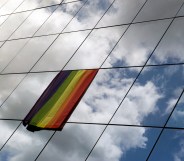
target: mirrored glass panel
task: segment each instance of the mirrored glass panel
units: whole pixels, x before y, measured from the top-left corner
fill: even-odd
[[[21,40],[11,41],[6,41],[6,43],[2,43],[1,45],[0,52],[0,72],[2,72],[9,64],[19,52],[28,40],[29,39],[19,39]]]
[[[184,16],[184,5],[179,12],[177,16]]]
[[[28,0],[26,0],[21,4],[22,5],[18,7],[14,12],[14,13],[19,12],[25,11],[33,9],[38,8],[39,5],[41,1],[45,1],[43,0],[30,0],[32,1]]]
[[[184,70],[184,66],[166,66],[164,67],[146,67],[143,71],[125,99],[114,117],[111,122],[112,123],[132,125],[144,125],[163,126],[165,123],[175,105],[178,98],[181,92],[184,87],[184,77],[182,77]]]
[[[154,149],[154,150],[149,159],[149,161],[161,160],[174,161],[180,161],[184,160],[183,149],[184,151],[184,143],[183,145],[184,139],[183,130],[173,130],[165,129],[161,136],[161,137],[158,142]]]
[[[123,24],[129,23],[133,20],[135,16],[138,12],[142,5],[144,4],[145,0],[116,0],[115,2],[108,11],[97,26],[98,27],[107,26]]]
[[[64,0],[63,3],[68,3],[76,1],[77,0]],[[81,0],[79,0],[79,1],[80,1]]]
[[[73,160],[80,161],[84,161],[95,142],[101,133],[104,127],[105,126],[87,125],[80,125],[74,124],[76,125],[70,124],[66,124],[64,128],[61,132],[57,132],[56,134],[45,149],[38,159],[38,161],[53,160],[60,160],[69,161]]]
[[[78,2],[75,2],[67,4],[63,4],[58,8],[57,9],[47,21],[38,31],[36,34],[37,35],[43,35],[57,33],[63,32],[62,31],[70,21],[82,5],[84,3],[81,1]]]
[[[85,38],[89,32],[90,31],[84,31],[82,32],[77,32],[71,33],[61,34],[55,42],[46,53],[42,58],[36,65],[33,69],[32,71],[40,71],[44,70],[48,71],[53,70],[61,70],[64,66],[66,63],[74,53],[77,48],[80,44]]]
[[[47,0],[42,0],[40,4],[39,3],[39,7],[44,7],[54,5],[60,4],[63,0],[53,0],[55,1]]]
[[[171,26],[167,33],[157,48],[155,52],[148,63],[149,64],[154,64],[173,63],[183,63],[184,61],[184,56],[183,52],[184,48],[184,38],[183,40],[184,33],[184,29],[183,31],[184,25],[184,18],[177,18],[179,19],[175,19],[175,20]]]
[[[184,119],[183,121],[184,113],[184,93],[177,105],[167,125],[169,127],[184,128]],[[174,101],[175,103],[177,99],[178,101],[178,98],[174,98],[172,99],[171,99],[169,103],[172,105],[173,103],[174,105]]]
[[[17,8],[15,12],[19,12],[23,11],[30,10],[43,7],[47,7],[48,6],[60,4],[60,2],[63,0],[53,0],[55,1],[47,0],[33,0],[29,1],[31,0],[27,0],[18,8]]]
[[[0,36],[1,34],[0,38],[1,42],[3,40],[7,40],[19,27],[30,14],[31,12],[29,11],[27,12],[19,13],[10,15],[6,21],[0,26]]]
[[[138,69],[135,71],[127,69],[103,69],[105,70],[100,70],[96,77],[93,81],[91,85],[86,93],[76,108],[74,112],[70,118],[69,121],[90,122],[103,123],[107,123],[110,119],[120,103],[123,98],[133,82],[138,73],[137,74]]]
[[[88,1],[77,14],[70,24],[68,26],[64,31],[68,32],[69,31],[73,31],[85,29],[92,29],[100,19],[105,12],[108,8],[112,2],[113,0],[95,0],[91,1]]]
[[[15,8],[17,8],[22,4],[24,0],[15,0],[17,1],[13,0],[10,0],[4,5],[3,6],[0,10],[0,15],[11,14],[13,12],[15,12],[13,11],[17,9]]]
[[[53,12],[52,9],[54,10],[56,8],[55,6],[53,7],[41,9],[36,10],[32,12],[32,10],[30,16],[26,20],[20,27],[10,38],[10,39],[14,39],[22,37],[30,37],[34,35],[35,33],[47,19],[52,13]]]
[[[160,131],[160,129],[153,129],[141,127],[137,128],[138,127],[126,127],[108,126],[105,132],[99,141],[91,154],[88,159],[88,161],[140,161],[145,161],[149,152],[154,144],[158,135]]]
[[[12,61],[6,68],[3,72],[3,73],[14,72],[28,72],[33,66],[37,61],[44,53],[47,49],[50,44],[52,43],[56,36],[45,36],[43,37],[37,37],[30,39],[30,41],[25,45],[23,49],[16,54],[16,56]]]
[[[119,39],[125,30],[127,26],[118,26],[120,27],[116,27],[101,29],[97,29],[92,31],[92,32],[82,45],[77,51],[74,56],[70,61],[65,68],[66,69],[68,70],[73,69],[99,68],[101,66],[105,59]]]
[[[0,9],[9,1],[7,0],[1,0],[0,3]]]
[[[22,74],[18,74],[20,75],[0,75],[0,92],[1,90],[0,95],[0,107],[2,104],[14,89],[17,85],[23,78],[25,76]]]
[[[20,161],[31,160],[29,161],[35,160],[37,156],[46,143],[48,139],[49,139],[53,132],[51,131],[42,131],[34,133],[27,131],[25,127],[22,124],[11,138],[3,149],[2,149],[0,157],[0,160],[5,160],[6,157],[8,161],[9,160],[13,160],[15,159]]]
[[[165,18],[174,17],[180,8],[183,2],[183,0],[148,0],[148,1],[144,7],[135,20],[135,22],[138,22],[152,20]]]
[[[8,18],[8,14],[7,16],[0,16],[0,26],[3,25],[3,24],[6,20]]]
[[[27,114],[31,109],[37,100],[48,85],[52,80],[57,73],[41,73],[39,74],[30,74],[26,77],[24,79],[21,83],[11,95],[3,105],[0,109],[0,118],[22,119],[24,119]],[[5,86],[3,91],[6,92],[10,91],[10,86],[11,88],[12,86],[11,91],[14,90],[13,85],[10,84],[13,82],[7,81],[7,85]],[[15,79],[23,80],[17,76],[17,78]],[[6,82],[1,82],[1,85],[4,85],[2,84]],[[16,83],[15,81],[14,85]]]
[[[0,149],[2,148],[5,143],[11,135],[13,132],[17,127],[20,123],[19,121],[9,121],[5,120],[7,121],[0,120],[0,129],[2,129],[4,130],[1,130],[0,137]],[[4,160],[5,155],[4,158],[1,153],[0,158],[2,160]]]
[[[104,64],[103,67],[115,67],[120,66],[118,67],[126,66],[143,65],[148,58],[148,57],[151,53],[155,47],[162,35],[165,31],[171,20],[163,20],[165,21],[149,22],[131,25],[130,27],[124,35]]]

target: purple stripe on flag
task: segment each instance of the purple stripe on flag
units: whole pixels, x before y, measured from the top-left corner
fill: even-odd
[[[57,74],[57,75],[46,89],[35,104],[32,109],[29,113],[24,119],[23,125],[24,125],[28,124],[29,120],[33,119],[32,118],[42,107],[52,96],[56,91],[69,75],[70,75],[71,71],[61,71],[61,72]]]

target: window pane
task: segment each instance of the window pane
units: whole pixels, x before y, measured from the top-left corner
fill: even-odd
[[[180,77],[184,71],[183,66],[167,66],[163,67],[147,67],[145,68],[127,96],[116,114],[111,123],[125,124],[132,125],[146,125],[163,126],[167,119],[177,100],[175,99],[179,97],[181,92],[184,87],[184,77]]]
[[[2,72],[11,61],[17,54],[22,48],[28,40],[29,39],[23,39],[21,40],[11,41],[7,41],[0,49],[0,71]]]
[[[55,7],[52,7],[44,9],[39,9],[32,12],[31,14],[28,18],[21,26],[10,38],[10,39],[14,39],[22,37],[30,37],[34,35],[34,34],[39,28],[47,19],[52,13],[52,11],[53,13],[52,8],[54,11]]]
[[[38,31],[36,34],[37,35],[43,35],[47,34],[60,33],[66,26],[79,9],[83,3],[84,2],[73,2],[75,3],[64,4],[59,7],[47,21]]]
[[[162,35],[166,29],[170,22],[170,20],[163,20],[165,21],[150,22],[138,24],[131,25],[127,32],[125,34],[120,41],[104,64],[103,67],[114,67],[121,66],[119,67],[126,66],[143,65],[148,58],[148,57],[151,53],[155,47]]]
[[[184,95],[183,95],[180,100],[173,113],[167,125],[167,126],[171,127],[175,127],[184,128],[184,122],[183,118],[184,112]],[[174,98],[169,101],[169,105],[171,106],[176,102],[178,98]]]
[[[8,17],[9,16],[0,16],[0,26],[5,22]]]
[[[85,38],[89,32],[90,31],[86,31],[82,32],[77,32],[66,34],[61,34],[55,42],[50,48],[47,52],[42,58],[36,65],[33,69],[33,71],[56,70],[61,70],[77,48],[80,44]]]
[[[10,137],[13,132],[17,127],[20,122],[16,121],[4,121],[0,120],[0,129],[2,129],[4,130],[1,130],[0,137],[0,148],[2,148],[2,147],[5,143],[9,137]],[[5,159],[1,159],[4,158],[1,153],[0,158],[0,159],[4,160]]]
[[[27,0],[25,1],[24,2],[19,8],[16,8],[18,9],[14,12],[18,12],[34,9],[44,7],[58,4],[63,0],[53,0],[55,1],[47,0],[33,0],[29,1],[31,0]]]
[[[2,7],[9,1],[7,0],[1,0],[0,3],[0,10],[1,8]]]
[[[184,6],[183,6],[177,16],[183,16],[184,14]]]
[[[55,160],[71,161],[84,161],[89,152],[97,139],[102,131],[104,127],[105,126],[85,125],[74,125],[66,124],[62,132],[57,132],[56,134],[38,159],[38,161],[53,160],[57,161]]]
[[[37,100],[48,85],[57,73],[44,73],[40,74],[29,74],[18,87],[4,104],[0,109],[0,118],[9,118],[20,119],[24,119],[27,114],[31,109]],[[11,89],[8,89],[12,86],[14,86],[10,84],[13,82],[8,81],[6,86],[3,88],[5,88],[4,91],[9,90]],[[11,90],[13,90],[14,88],[12,87]],[[17,78],[18,80],[18,75]]]
[[[29,17],[30,11],[28,12],[20,13],[11,15],[0,27],[0,36],[1,34],[0,38],[1,42],[3,40],[7,40],[11,35],[11,33],[12,35],[15,30],[16,32],[16,30],[27,17],[28,15]]]
[[[85,5],[78,13],[76,16],[64,31],[74,31],[84,29],[89,29],[93,28],[100,19],[101,17],[105,12],[112,2],[114,0],[94,0],[92,1],[88,1]]]
[[[179,18],[175,20],[165,36],[159,45],[152,57],[148,63],[149,64],[155,64],[172,63],[183,63],[184,61],[184,56],[183,52],[184,48],[184,38],[183,40],[184,33],[184,29],[183,31],[184,25],[184,18]]]
[[[10,94],[17,85],[21,80],[24,76],[25,75],[21,75],[22,74],[18,75],[1,75],[0,78],[0,92],[1,90],[0,95],[0,107],[2,104],[5,100]]]
[[[133,19],[145,1],[146,0],[116,0],[114,4],[113,5],[102,19],[98,25],[97,26],[97,27],[108,26],[122,24],[130,23]]]
[[[90,68],[99,68],[118,40],[121,36],[122,34],[125,30],[127,26],[119,26],[121,27],[117,27],[102,29],[93,30],[93,31],[87,39],[82,45],[68,64],[65,68],[66,69],[81,69]]]
[[[52,43],[56,36],[48,36],[44,37],[38,37],[30,39],[30,40],[26,45],[18,54],[7,68],[5,69],[3,73],[14,72],[28,72],[31,68],[46,50],[51,43]]]
[[[184,138],[183,135],[183,131],[181,130],[171,130],[165,129],[163,133],[150,158],[149,161],[153,161],[157,160],[161,161],[171,161],[169,160],[176,161],[182,161],[184,158],[183,152],[184,148],[183,142]]]
[[[104,70],[100,70],[99,72],[86,93],[76,108],[69,121],[89,122],[106,123],[109,121],[121,101],[130,87],[132,83],[137,75],[137,71],[135,71],[127,69],[106,69]]]
[[[8,158],[8,160],[14,160],[16,157],[16,160],[23,161],[27,160],[31,161],[36,159],[37,156],[52,134],[54,132],[48,131],[42,131],[34,133],[32,133],[26,130],[26,129],[22,124],[13,136],[8,142],[4,148],[2,149],[0,157],[0,160],[4,160],[4,158]]]
[[[174,17],[177,12],[182,4],[184,2],[181,0],[149,0],[144,7],[135,20],[135,22],[138,22],[157,19],[165,18]]]
[[[15,0],[17,1],[13,0],[9,0],[0,10],[0,15],[3,15],[12,13],[23,1],[24,0]]]
[[[151,129],[140,127],[141,128],[131,127],[124,127],[108,126],[108,127],[103,135],[97,144],[90,156],[88,160],[91,161],[141,161],[145,161],[147,156],[153,145],[160,131],[160,129]]]
[[[30,0],[32,1],[28,0],[25,0],[20,7],[17,8],[14,12],[14,13],[28,10],[34,9],[38,7],[41,1],[45,1],[43,0]]]

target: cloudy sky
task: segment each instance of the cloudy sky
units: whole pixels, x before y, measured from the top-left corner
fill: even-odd
[[[184,16],[184,0],[90,0],[86,1],[62,0],[15,0],[0,0],[0,129],[0,161],[34,161],[54,131],[29,132],[19,121],[1,120],[5,119],[15,119],[22,120],[27,114],[42,93],[58,72],[60,70],[86,69],[101,68],[84,96],[78,105],[62,131],[57,131],[37,160],[41,161],[49,160],[60,161],[84,161],[97,140],[103,131],[105,131],[87,159],[89,161],[145,161],[168,118],[170,118],[149,160],[184,161],[184,143],[183,130],[170,128],[184,128],[184,95],[179,99],[184,87],[184,49]],[[18,128],[10,140],[6,142],[17,126]],[[170,115],[177,102],[178,104],[170,117]],[[118,125],[116,126],[110,125],[106,127],[108,123]],[[163,64],[176,64],[172,65],[160,66]],[[121,125],[137,125],[130,127]],[[40,71],[47,71],[43,73],[36,73]],[[72,121],[80,123],[75,125]]]

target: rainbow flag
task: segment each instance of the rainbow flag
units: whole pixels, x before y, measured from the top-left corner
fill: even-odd
[[[23,125],[26,126],[29,131],[36,131],[44,129],[51,130],[61,130],[68,119],[81,99],[87,89],[91,83],[98,71],[98,69],[94,69],[96,70],[84,70],[66,71],[62,71],[59,73],[57,75],[46,89],[41,96],[27,115],[24,119],[23,121]]]

